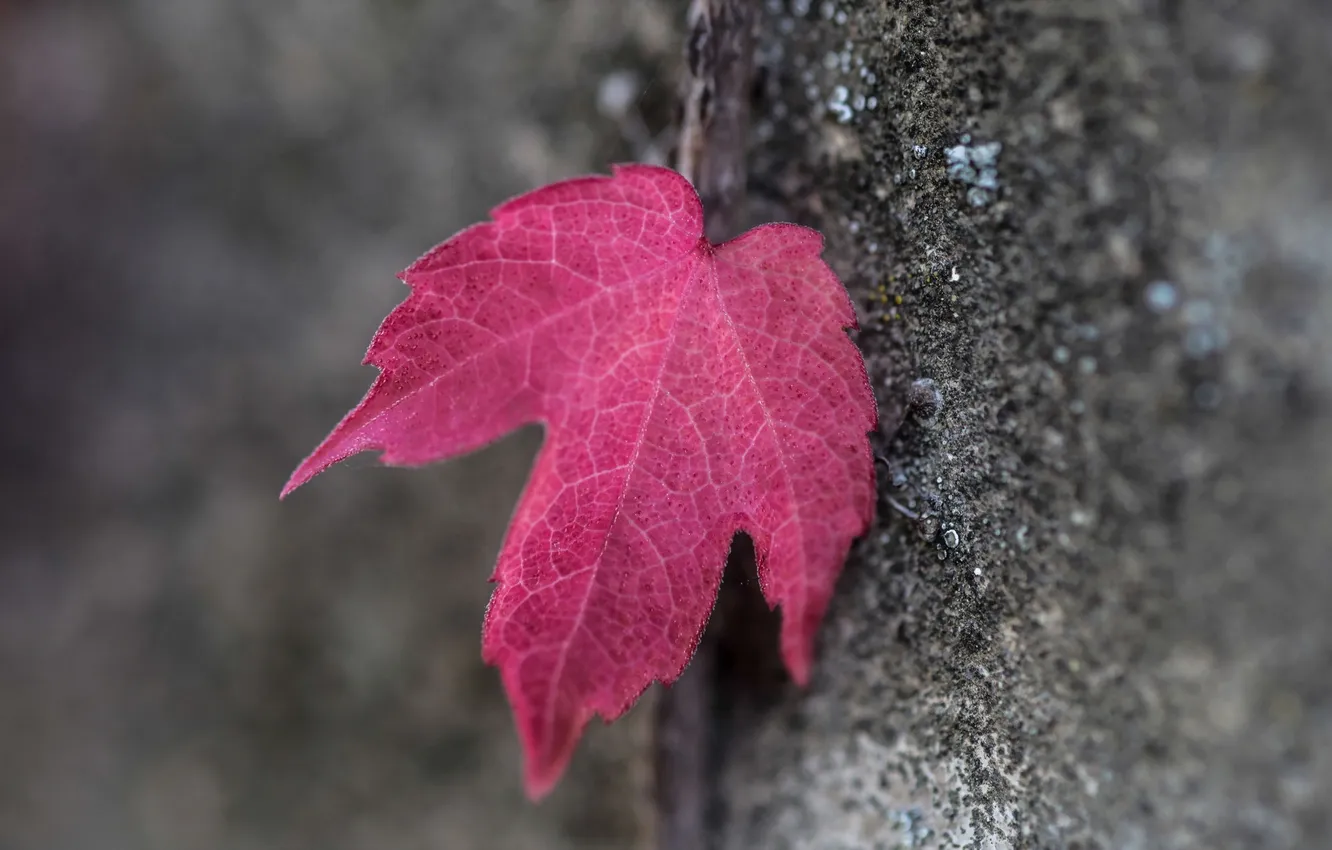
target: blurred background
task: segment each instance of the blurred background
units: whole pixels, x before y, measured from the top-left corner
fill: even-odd
[[[672,102],[684,0],[52,0],[0,4],[0,750],[0,849],[159,848],[589,848],[634,846],[646,833],[645,711],[609,728],[593,728],[553,797],[536,807],[522,797],[520,752],[496,674],[480,662],[480,632],[491,566],[540,437],[529,431],[464,460],[413,472],[377,468],[367,456],[330,472],[282,504],[276,496],[291,469],[359,398],[374,374],[358,362],[379,320],[406,294],[394,273],[513,193],[625,159],[653,157]]]

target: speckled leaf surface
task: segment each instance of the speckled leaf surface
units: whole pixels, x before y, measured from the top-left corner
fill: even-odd
[[[782,656],[796,681],[807,681],[816,632],[852,539],[867,528],[873,509],[873,470],[867,435],[877,417],[862,358],[845,332],[856,321],[847,293],[821,257],[822,237],[796,225],[768,224],[716,247],[704,239],[701,203],[688,181],[669,169],[636,165],[617,168],[613,176],[570,179],[519,197],[425,255],[401,275],[413,292],[384,320],[364,360],[382,371],[363,400],[293,474],[284,495],[332,464],[362,450],[378,450],[387,464],[416,465],[465,454],[527,423],[543,423],[547,436],[500,553],[483,633],[483,657],[500,669],[526,753],[528,793],[537,798],[554,785],[591,715],[615,719],[655,680],[671,683],[684,669],[710,613],[733,535],[742,530],[754,540],[762,592],[782,613]]]

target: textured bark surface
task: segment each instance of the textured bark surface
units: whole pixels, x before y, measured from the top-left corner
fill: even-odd
[[[1327,4],[1311,2],[806,2],[774,3],[762,49],[768,82],[758,121],[753,195],[793,200],[792,212],[823,228],[865,317],[860,337],[890,424],[911,392],[926,401],[882,447],[889,461],[882,491],[922,516],[916,523],[889,509],[851,560],[829,618],[812,689],[761,702],[733,688],[715,843],[726,848],[986,847],[1305,848],[1332,844],[1326,801],[1332,798],[1332,532],[1332,422],[1332,181],[1327,156],[1332,137],[1327,49],[1332,30]]]

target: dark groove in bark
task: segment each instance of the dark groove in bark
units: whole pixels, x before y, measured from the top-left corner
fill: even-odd
[[[691,662],[677,682],[662,691],[656,710],[653,760],[657,821],[656,846],[661,850],[707,850],[710,824],[719,816],[714,790],[724,713],[716,697],[720,681],[732,674],[735,636],[749,633],[747,610],[756,604],[770,617],[757,592],[757,581],[746,579],[755,575],[752,545],[736,543],[729,558],[715,611]],[[692,0],[685,49],[686,67],[676,168],[694,183],[703,202],[708,237],[714,244],[739,234],[745,222],[746,151],[755,32],[760,12],[759,0]]]

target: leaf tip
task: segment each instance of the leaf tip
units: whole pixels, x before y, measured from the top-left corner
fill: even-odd
[[[526,794],[531,802],[539,802],[552,791],[562,771],[562,767],[556,771],[537,772],[530,765],[526,772],[524,784]]]
[[[343,426],[341,425],[307,457],[295,469],[279,494],[279,499],[283,500],[294,491],[335,464],[368,447],[360,441],[342,439]]]
[[[279,493],[279,501],[284,500],[293,492],[309,480],[312,474],[303,474],[304,464],[294,471]]]
[[[315,461],[318,451],[304,460],[293,472],[279,493],[279,500],[285,500],[289,495],[323,470],[328,464],[320,464]]]
[[[567,769],[585,726],[593,713],[592,708],[579,708],[571,712],[556,710],[550,712],[551,706],[540,707],[545,703],[542,698],[524,690],[522,681],[514,678],[515,669],[503,660],[487,656],[487,662],[499,666],[515,719],[524,757],[524,785],[527,797],[535,803],[549,794]],[[487,628],[491,627],[487,611]]]
[[[809,684],[813,662],[814,643],[819,623],[822,618],[822,613],[803,622],[788,622],[784,610],[781,634],[781,653],[784,664],[793,680],[799,687],[804,688]]]
[[[796,651],[788,653],[786,659],[786,665],[794,682],[801,688],[807,687],[810,679],[811,660],[808,651],[800,649]]]
[[[543,752],[528,752],[525,766],[524,783],[526,794],[531,801],[538,802],[550,793],[563,774],[571,759],[574,747],[580,735],[576,732],[565,737],[565,741],[560,745]]]

